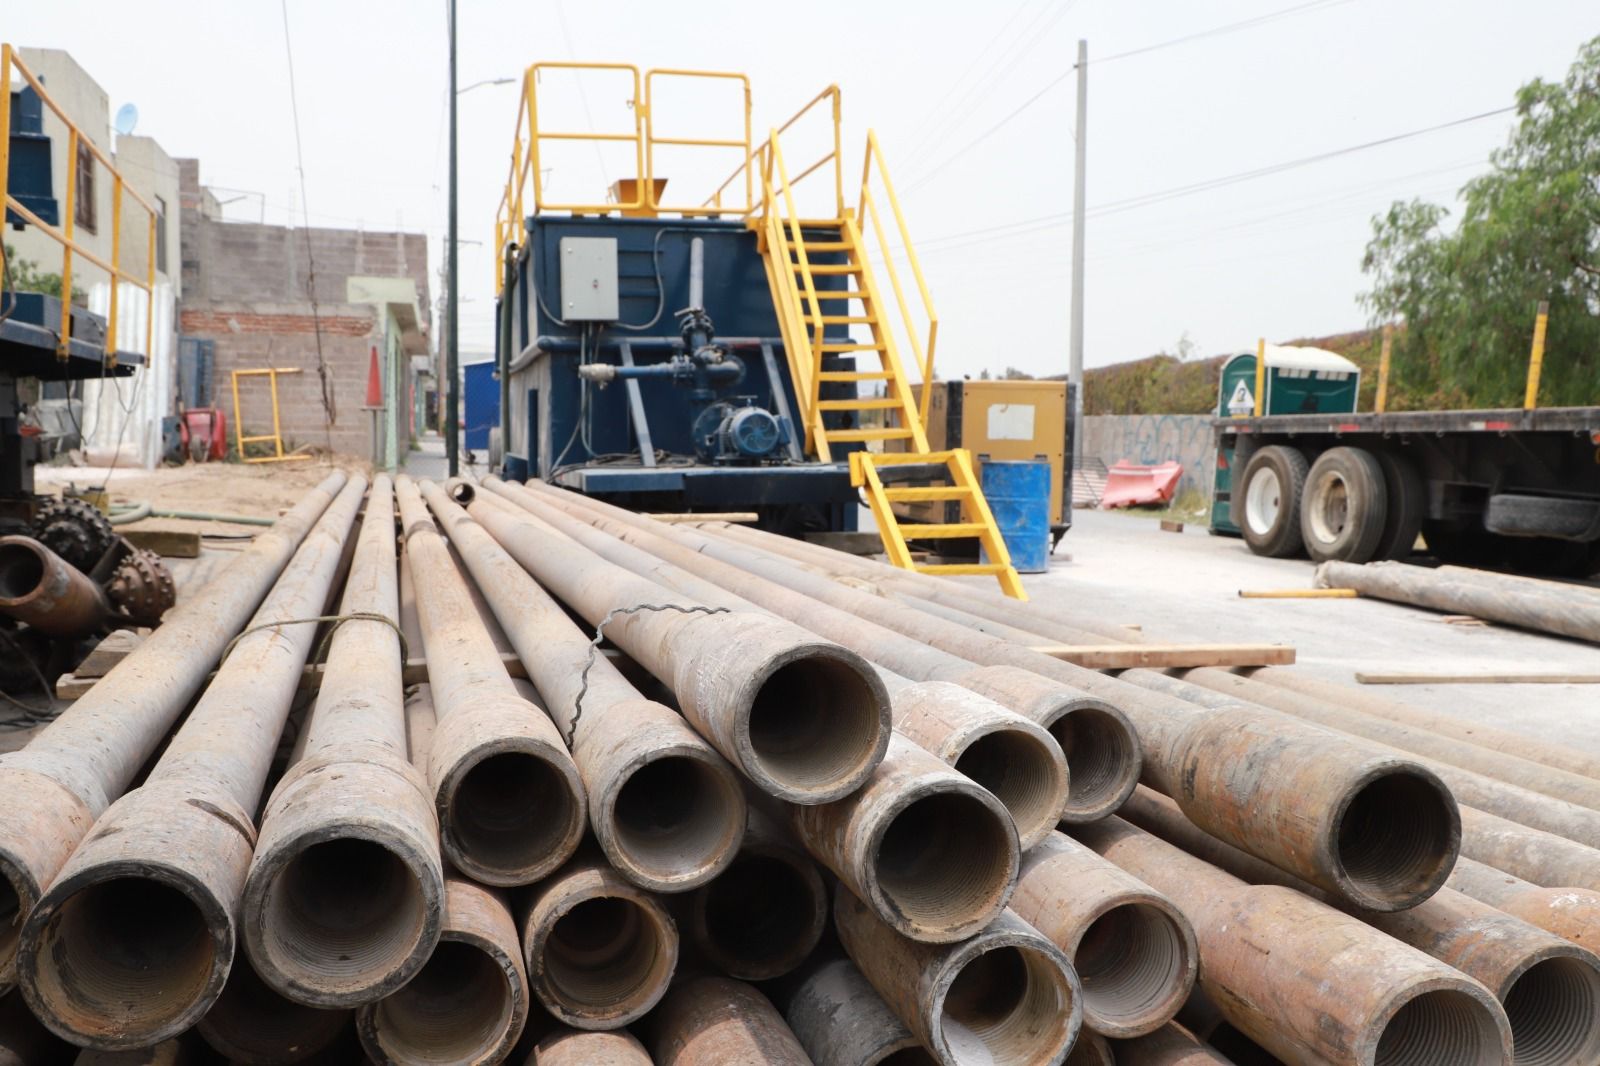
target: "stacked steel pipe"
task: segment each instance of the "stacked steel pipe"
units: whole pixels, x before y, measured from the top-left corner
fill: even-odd
[[[336,474],[265,534],[237,563],[21,753],[0,758],[0,963],[15,955],[18,991],[0,999],[0,1063],[119,1053],[149,1062],[203,1061],[207,1047],[235,1062],[724,1064],[1190,1066],[1271,1062],[1373,1066],[1600,1064],[1600,766],[1538,743],[1481,734],[1284,670],[1100,673],[1038,653],[1038,643],[1137,639],[1079,607],[1003,600],[992,593],[739,527],[667,525],[544,485],[364,481]],[[405,691],[407,661],[421,660],[427,683]]]

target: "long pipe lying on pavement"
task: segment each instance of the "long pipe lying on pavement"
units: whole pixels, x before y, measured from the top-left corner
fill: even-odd
[[[444,528],[547,704],[560,734],[567,739],[587,790],[589,815],[598,842],[617,871],[648,890],[666,892],[688,891],[711,880],[732,862],[744,830],[747,803],[733,768],[675,712],[641,695],[607,659],[596,655],[590,641],[563,610],[479,524],[435,486],[424,481],[421,493]]]
[[[1063,816],[1072,821],[1108,813],[1120,790],[1131,790],[1136,768],[1120,764],[1121,775],[1087,796],[1075,787],[1061,744],[1049,728],[1072,710],[1084,710],[1071,693],[1061,693],[1052,717],[1040,722],[940,678],[960,678],[974,666],[702,555],[658,531],[666,528],[654,523],[613,521],[605,505],[579,501],[569,493],[521,493],[502,482],[491,482],[493,491],[609,560],[683,592],[728,605],[735,603],[790,619],[881,663],[891,660],[898,673],[879,667],[879,673],[889,690],[896,730],[988,787],[1012,811],[1024,848],[1044,837]],[[1119,750],[1130,753],[1136,751],[1128,726]]]
[[[317,699],[303,735],[303,753],[269,797],[244,894],[243,942],[262,978],[284,995],[316,1007],[352,1007],[385,996],[411,979],[434,951],[444,891],[436,815],[425,777],[408,759],[398,630],[379,619],[399,620],[394,500],[391,479],[381,473],[374,479],[339,614],[378,616],[343,623],[334,632]]]
[[[1241,707],[1218,712],[1112,678],[806,572],[779,557],[713,537],[699,536],[694,543],[700,551],[946,651],[986,665],[1019,667],[1109,700],[1134,721],[1144,753],[1145,781],[1179,800],[1186,813],[1204,828],[1298,876],[1372,909],[1403,909],[1427,898],[1443,884],[1460,848],[1460,818],[1454,798],[1438,777],[1417,763],[1362,742],[1340,738],[1277,713]]]
[[[241,630],[315,522],[347,481],[344,472],[335,471],[249,546],[225,571],[193,597],[168,613],[162,626],[20,751],[0,756],[0,847],[0,992],[12,984],[18,929],[23,918],[110,801],[121,795],[197,692],[230,639]]]
[[[1010,909],[1061,948],[1078,973],[1083,986],[1084,1027],[1108,1037],[1127,1038],[1153,1032],[1174,1017],[1194,986],[1200,954],[1189,921],[1173,902],[1071,838],[1055,832],[1025,855]]]
[[[1066,759],[1055,739],[1040,725],[958,685],[940,681],[913,682],[882,668],[877,671],[890,696],[895,730],[990,790],[1013,816],[1022,846],[1026,849],[1049,833],[1069,808],[1070,779]],[[524,508],[526,517],[557,535],[568,536],[608,561],[704,602],[731,609],[770,613],[805,624],[815,611],[833,611],[768,583],[760,606],[700,574],[714,575],[743,587],[759,580],[640,531],[622,530],[624,535],[650,545],[650,552],[610,534],[602,517],[592,526],[527,494],[502,495],[485,500],[512,500]],[[863,655],[882,653],[884,643],[906,642],[900,635],[845,618],[834,618],[835,627],[826,634]],[[927,657],[930,650],[918,646],[915,653]],[[695,573],[681,568],[677,563],[697,568]]]
[[[1446,886],[1573,942],[1593,952],[1600,953],[1600,892],[1572,887],[1545,888],[1463,856],[1453,871]]]
[[[517,692],[474,605],[466,583],[411,480],[402,476],[396,483],[408,568],[414,585],[430,684],[439,723],[429,752],[428,777],[439,818],[442,852],[454,866],[474,879],[490,885],[507,886],[533,883],[559,866],[575,851],[587,824],[587,801],[581,778],[555,726],[544,712]]]
[[[1430,1063],[1443,1047],[1451,1050],[1450,1062],[1468,1066],[1507,1066],[1511,1061],[1511,1031],[1503,1008],[1480,983],[1348,915],[1290,889],[1277,886],[1252,886],[1117,818],[1073,829],[1075,837],[1136,877],[1171,897],[1190,919],[1201,947],[1200,983],[1232,1024],[1278,1057],[1292,1062],[1315,1061],[1341,1066],[1371,1066],[1382,1046],[1386,1063]]]
[[[356,1015],[361,1043],[372,1061],[397,1066],[429,1066],[440,1063],[496,1063],[504,1060],[519,1039],[529,1012],[529,992],[514,920],[504,900],[495,892],[452,875],[445,880],[441,931],[433,950],[416,976],[381,1000],[363,1006]],[[410,758],[420,770],[425,765],[439,726],[429,685],[415,689],[403,706]]]
[[[953,944],[934,945],[909,941],[885,924],[850,892],[838,891],[835,901],[835,924],[846,951],[893,1012],[944,1063],[1060,1064],[1080,1031],[1083,1012],[1081,983],[1070,963],[1058,947],[1008,910],[972,938]]]
[[[560,1021],[579,1029],[614,1029],[636,1021],[655,1006],[667,991],[678,961],[679,936],[674,922],[657,899],[620,877],[600,856],[581,853],[535,888],[522,922],[522,940],[530,983],[545,1007]]]
[[[1507,1012],[1519,1063],[1600,1061],[1600,959],[1581,947],[1447,887],[1417,908],[1390,914],[1356,913],[1372,926],[1478,980],[1496,996]],[[1128,821],[1197,857],[1251,883],[1273,883],[1307,893],[1308,887],[1197,830],[1166,798],[1144,791],[1132,798],[1123,815]]]
[[[478,500],[468,510],[538,581],[593,625],[610,618],[605,635],[673,690],[686,717],[707,740],[764,792],[795,803],[824,803],[860,788],[883,754],[891,727],[889,700],[875,673],[860,656],[780,619],[760,615],[640,608],[706,607],[606,561],[571,541],[545,535],[517,517]]]
[[[255,839],[253,815],[317,629],[311,624],[278,624],[322,615],[366,482],[349,479],[300,547],[252,621],[254,628],[242,635],[146,780],[107,809],[34,908],[23,927],[18,957],[18,983],[41,1020],[74,1043],[109,1050],[150,1046],[185,1031],[203,1015],[220,993],[232,962],[241,897]]]
[[[1359,564],[1329,560],[1317,567],[1315,581],[1318,586],[1353,588],[1361,594],[1454,614],[1460,614],[1600,644],[1600,598],[1592,590],[1545,581],[1456,567],[1429,568],[1396,562]]]
[[[274,1066],[303,1062],[338,1044],[351,1027],[352,1013],[349,1009],[324,1009],[291,1001],[264,982],[247,958],[236,959],[220,996],[195,1028],[207,1045],[230,1062],[247,1066]]]
[[[732,1063],[761,1064],[765,1066],[811,1066],[811,1060],[769,1000],[749,984],[721,977],[702,977],[679,984],[662,1003],[653,1020],[651,1048],[656,1066],[725,1066]]]
[[[820,1066],[879,1066],[882,1062],[896,1066],[933,1066],[937,1062],[923,1046],[920,1040],[899,1020],[848,957],[829,961],[811,973],[790,997],[784,1018],[812,1060]]]
[[[102,588],[82,572],[31,537],[12,535],[0,537],[0,613],[24,623],[50,636],[64,638],[84,637],[101,629],[111,616],[111,606]]]
[[[739,980],[762,981],[788,974],[808,958],[823,936],[828,914],[828,891],[813,861],[777,822],[755,809],[736,859],[715,879],[695,890],[688,898],[682,932],[698,954],[722,972]]]

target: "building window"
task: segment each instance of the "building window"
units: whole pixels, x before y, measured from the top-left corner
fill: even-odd
[[[156,245],[155,250],[156,270],[161,273],[167,273],[167,206],[165,200],[158,196],[154,198],[156,210]]]
[[[80,141],[77,147],[74,223],[76,227],[90,234],[97,233],[97,224],[94,170],[95,158],[88,145]]]

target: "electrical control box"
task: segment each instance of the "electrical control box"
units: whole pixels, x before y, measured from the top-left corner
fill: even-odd
[[[566,321],[616,321],[619,317],[617,242],[615,238],[564,237],[559,240],[561,309],[558,317]]]

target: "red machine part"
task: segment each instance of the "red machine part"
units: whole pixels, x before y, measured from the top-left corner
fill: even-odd
[[[221,409],[212,407],[185,409],[180,422],[180,436],[184,450],[191,461],[219,461],[225,459],[227,448],[226,417]]]

